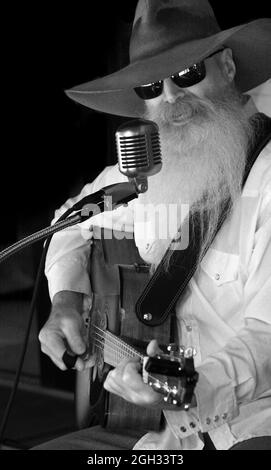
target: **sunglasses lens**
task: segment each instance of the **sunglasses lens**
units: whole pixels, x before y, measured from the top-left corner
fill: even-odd
[[[159,81],[154,83],[153,83],[134,88],[134,89],[136,93],[141,99],[146,100],[155,98],[161,95],[163,87],[163,81]]]
[[[190,87],[200,82],[205,78],[206,74],[206,70],[204,62],[199,62],[201,63],[196,64],[185,70],[178,73],[174,74],[171,78],[176,85],[182,88]]]
[[[205,78],[206,74],[206,70],[204,62],[199,63],[195,64],[189,68],[175,74],[170,77],[174,83],[178,86],[182,88],[190,87],[200,82]],[[163,80],[157,82],[149,84],[134,88],[135,92],[141,99],[146,100],[152,99],[157,97],[161,95],[163,88]]]

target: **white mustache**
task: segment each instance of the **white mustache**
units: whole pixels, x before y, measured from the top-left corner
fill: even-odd
[[[200,115],[202,117],[208,117],[212,105],[201,100],[197,98],[187,97],[178,99],[173,103],[169,103],[165,102],[160,104],[159,109],[155,110],[152,114],[152,118],[165,125],[170,123],[170,122],[178,117],[183,116],[187,116],[192,118],[196,115]]]

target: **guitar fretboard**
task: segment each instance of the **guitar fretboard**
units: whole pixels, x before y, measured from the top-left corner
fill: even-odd
[[[138,358],[143,363],[144,356],[137,351],[136,349],[129,345],[127,343],[110,332],[106,330],[101,329],[96,326],[95,325],[91,334],[92,338],[94,341],[95,348],[103,351],[104,362],[114,367],[116,367],[123,359],[128,358]]]

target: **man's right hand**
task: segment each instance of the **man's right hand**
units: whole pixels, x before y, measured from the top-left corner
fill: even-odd
[[[66,350],[72,354],[79,356],[85,353],[87,348],[87,344],[86,329],[82,315],[83,295],[80,293],[68,291],[63,291],[56,294],[53,299],[51,313],[47,321],[39,333],[39,337],[42,352],[48,355],[57,367],[63,370],[68,370],[62,359],[63,355]],[[81,371],[93,365],[93,361],[89,360],[85,361],[80,357],[78,357],[75,364],[74,369]]]

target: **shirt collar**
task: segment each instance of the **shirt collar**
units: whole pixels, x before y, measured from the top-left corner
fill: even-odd
[[[246,112],[248,116],[249,117],[250,117],[255,114],[259,112],[252,97],[248,95],[244,95],[244,96],[246,100],[244,107]]]

